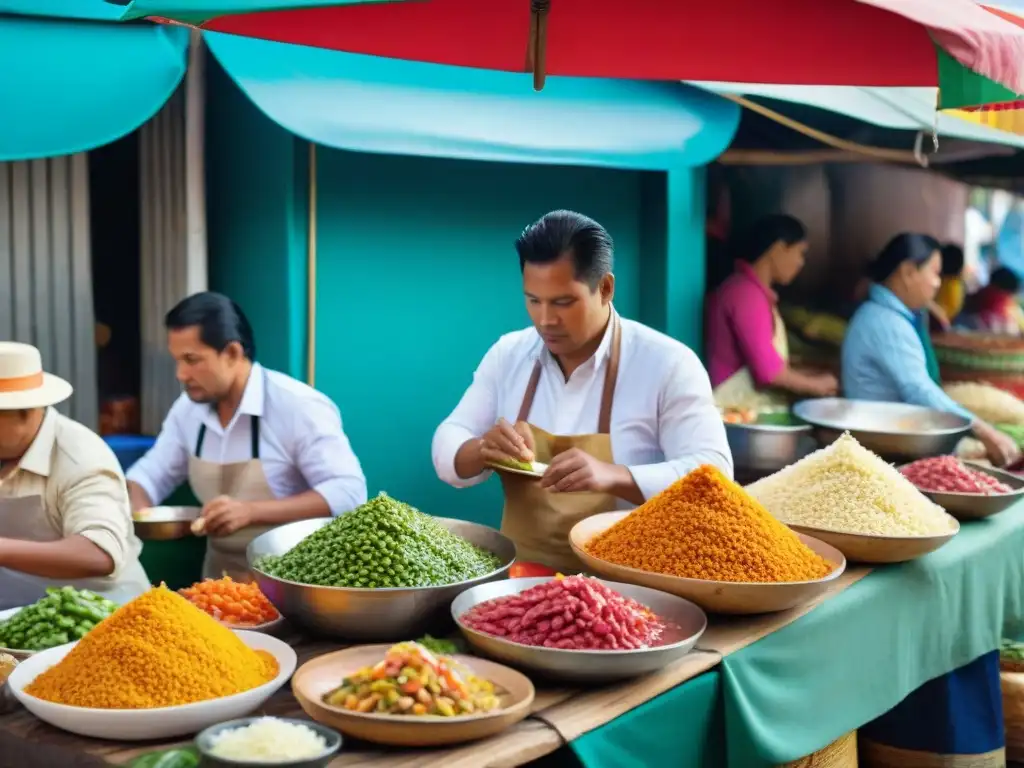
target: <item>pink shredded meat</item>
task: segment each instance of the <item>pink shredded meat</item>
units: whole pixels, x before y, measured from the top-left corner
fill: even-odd
[[[582,576],[570,576],[541,584],[516,595],[499,598],[481,603],[463,614],[461,621],[469,628],[519,644],[560,649],[593,650],[614,650],[637,649],[658,645],[668,624],[641,604],[614,591],[595,579]]]
[[[920,490],[935,492],[950,492],[995,495],[1009,493],[1012,489],[992,476],[969,467],[953,455],[918,460],[902,468],[903,475]]]

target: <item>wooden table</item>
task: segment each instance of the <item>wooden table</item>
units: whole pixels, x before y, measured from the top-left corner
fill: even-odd
[[[378,768],[502,768],[520,765],[552,753],[564,745],[719,664],[723,657],[792,622],[867,574],[868,568],[849,568],[817,601],[782,613],[745,617],[714,617],[696,649],[682,659],[652,675],[608,686],[584,688],[539,684],[530,717],[504,733],[479,742],[448,748],[424,750],[388,749],[350,740],[329,768],[373,767]],[[123,765],[145,752],[191,743],[191,739],[143,744],[128,744],[90,739],[63,732],[39,721],[23,708],[0,717],[0,768],[98,768],[111,765]],[[285,632],[282,638],[296,649],[300,665],[311,658],[346,647],[332,641],[312,641],[296,633]],[[276,716],[306,718],[287,685],[269,700],[260,713]]]

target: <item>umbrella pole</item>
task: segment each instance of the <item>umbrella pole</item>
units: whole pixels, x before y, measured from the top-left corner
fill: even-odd
[[[533,73],[533,85],[535,92],[543,89],[546,79],[546,52],[548,21],[550,6],[550,0],[531,0],[531,15],[525,71]]]

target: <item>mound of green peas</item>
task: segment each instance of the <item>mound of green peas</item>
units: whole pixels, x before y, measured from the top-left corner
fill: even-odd
[[[45,597],[33,604],[25,607],[9,618],[0,622],[0,647],[25,651],[40,651],[80,639],[96,625],[116,610],[117,605],[87,590],[77,590],[69,586],[59,588],[47,588]]]
[[[362,506],[335,519],[309,536],[284,555],[264,557],[255,564],[258,569],[280,579],[311,585],[353,588],[377,588],[443,586],[483,576],[497,569],[501,562],[497,557],[454,534],[433,518],[381,492]]]

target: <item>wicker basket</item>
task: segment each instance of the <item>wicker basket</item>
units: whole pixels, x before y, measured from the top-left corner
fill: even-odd
[[[1006,750],[1002,748],[987,753],[970,755],[942,754],[903,749],[875,742],[865,738],[860,741],[860,763],[865,768],[1006,768]]]
[[[855,731],[844,736],[821,750],[803,758],[783,764],[780,768],[858,768],[857,735]]]
[[[1000,682],[1002,695],[1005,731],[1006,753],[1008,760],[1018,762],[1024,761],[1024,671],[1007,671],[1006,667],[1013,662],[1001,662]]]

